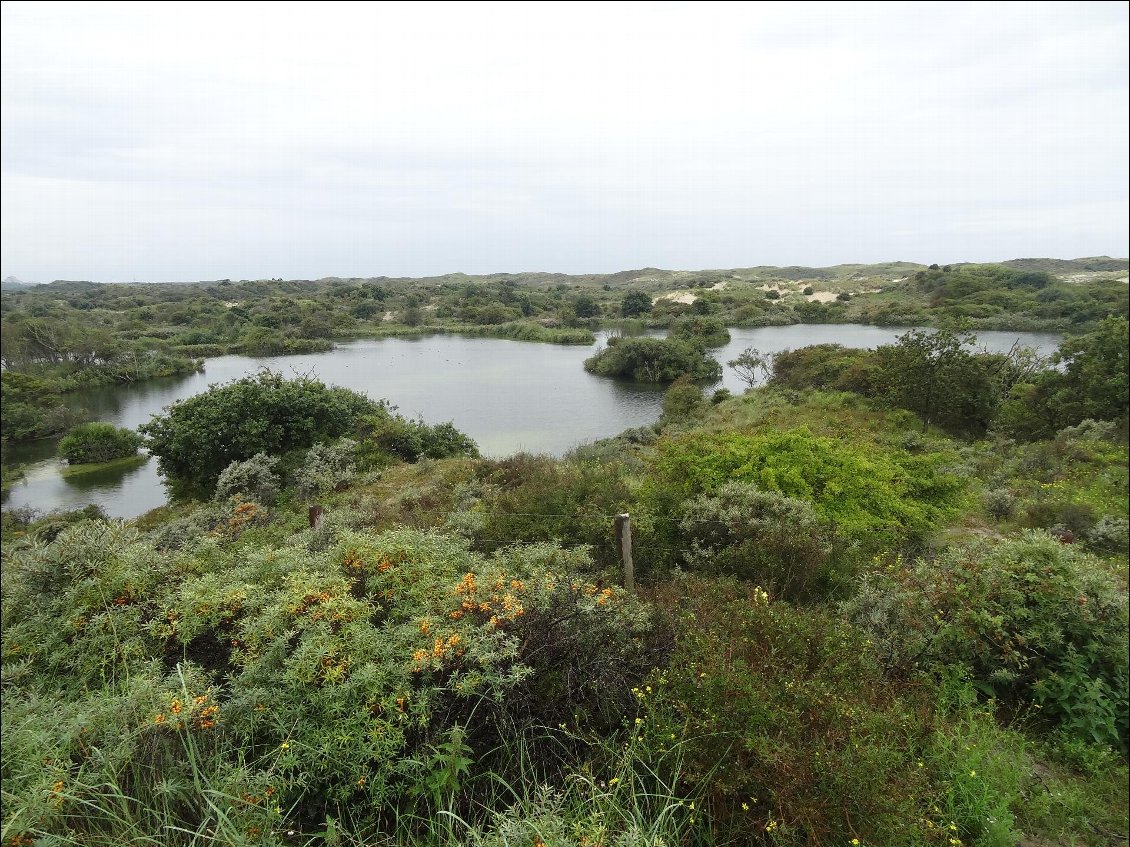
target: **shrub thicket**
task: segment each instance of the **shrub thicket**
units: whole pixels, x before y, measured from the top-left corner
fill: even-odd
[[[135,455],[142,444],[142,438],[135,432],[127,428],[118,428],[108,423],[95,422],[80,425],[71,430],[59,443],[59,453],[71,464],[93,463],[106,462]]]
[[[692,380],[718,380],[721,376],[721,365],[707,354],[700,343],[694,344],[676,340],[643,337],[639,338],[614,338],[609,340],[608,346],[585,361],[585,370],[601,376],[624,377],[643,382],[657,383],[672,382],[685,374]]]
[[[1127,599],[1125,593],[1093,557],[1046,534],[1030,532],[1018,538],[978,548],[949,550],[934,560],[904,567],[899,563],[864,578],[857,596],[845,605],[849,616],[870,632],[888,666],[905,675],[920,667],[939,669],[961,664],[969,667],[980,691],[1011,704],[1038,703],[1045,718],[1090,741],[1126,748],[1128,694]]]
[[[309,447],[317,441],[335,439],[353,430],[359,418],[379,407],[374,401],[344,388],[331,388],[308,376],[290,380],[266,370],[174,403],[166,412],[140,427],[151,453],[157,456],[162,474],[190,488],[211,489],[222,471],[233,461],[245,461],[260,452],[277,457],[292,450]]]

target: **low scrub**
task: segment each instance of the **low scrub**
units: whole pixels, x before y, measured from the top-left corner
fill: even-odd
[[[650,383],[668,383],[686,375],[692,380],[715,381],[721,378],[721,367],[718,362],[706,354],[701,344],[692,344],[684,341],[641,337],[639,338],[611,338],[607,347],[585,361],[585,370],[601,376],[622,377]]]
[[[118,428],[108,423],[97,422],[80,425],[71,430],[59,443],[59,454],[71,464],[102,463],[136,455],[142,443],[141,437],[135,432],[127,428]]]

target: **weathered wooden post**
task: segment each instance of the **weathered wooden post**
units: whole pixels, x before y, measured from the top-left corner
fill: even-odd
[[[624,570],[624,588],[629,591],[634,591],[634,566],[632,556],[632,546],[630,516],[627,512],[616,516],[615,523],[617,536],[619,541]]]
[[[309,507],[308,517],[309,521],[309,525],[311,529],[319,529],[322,523],[324,508],[319,505],[314,505]]]

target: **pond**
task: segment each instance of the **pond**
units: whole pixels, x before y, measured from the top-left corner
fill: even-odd
[[[345,387],[394,404],[402,414],[435,423],[450,421],[475,439],[484,455],[496,457],[524,451],[562,455],[575,446],[656,421],[660,413],[663,388],[592,376],[581,365],[605,339],[601,335],[594,346],[569,346],[447,335],[345,342],[329,352],[258,358],[231,355],[208,359],[203,373],[68,394],[67,401],[91,411],[94,419],[134,429],[173,402],[267,367],[287,375],[310,374],[329,384]],[[113,517],[132,518],[166,502],[166,493],[154,459],[137,467],[62,478],[54,440],[10,447],[10,461],[30,463],[25,479],[13,485],[4,498],[3,508],[74,509],[96,503]],[[731,330],[732,343],[712,353],[723,364],[751,345],[766,354],[823,342],[858,348],[872,348],[895,341],[907,329],[852,325],[803,325]],[[988,350],[1005,352],[1017,341],[1046,355],[1056,350],[1061,337],[1051,334],[1007,332],[979,332],[979,345]],[[727,366],[721,385],[739,394],[745,386]]]

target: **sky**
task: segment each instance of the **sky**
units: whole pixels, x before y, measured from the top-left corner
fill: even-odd
[[[925,263],[1128,254],[1128,3],[1105,3],[388,3],[2,3],[0,19],[0,276],[32,280],[158,281],[393,276],[540,271],[598,273],[645,267],[692,269],[906,260]]]

